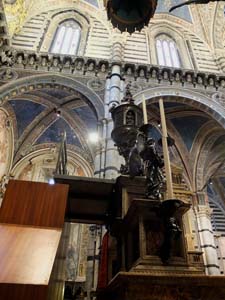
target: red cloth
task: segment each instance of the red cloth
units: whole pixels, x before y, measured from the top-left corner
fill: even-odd
[[[98,279],[98,283],[97,287],[98,289],[102,289],[106,287],[108,283],[108,249],[109,233],[107,232],[104,236],[102,241],[101,252],[100,261],[100,265]]]

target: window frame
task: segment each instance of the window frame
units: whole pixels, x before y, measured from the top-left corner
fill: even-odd
[[[182,68],[182,61],[179,54],[179,50],[176,43],[169,35],[165,34],[160,34],[156,36],[155,40],[155,44],[157,61],[158,65],[166,67],[178,68]]]
[[[78,23],[81,28],[81,31],[80,42],[78,50],[76,56],[84,56],[86,49],[88,34],[90,26],[90,24],[89,19],[75,11],[70,11],[72,12],[65,11],[67,12],[62,12],[59,14],[54,14],[51,16],[51,20],[46,32],[43,36],[43,41],[40,48],[40,52],[45,53],[49,53],[56,31],[60,23],[64,21],[69,19],[73,20]]]
[[[53,54],[66,55],[77,55],[81,38],[82,28],[78,22],[77,22],[73,19],[67,19],[60,23],[56,29],[51,45],[49,49],[49,52]],[[76,36],[77,41],[76,44],[75,50],[73,53],[73,40],[75,36],[77,30],[79,31],[78,36]],[[64,36],[62,38],[58,35],[61,34]],[[65,41],[68,40],[69,46]],[[73,26],[69,26],[69,22],[71,25],[75,25]]]
[[[149,45],[150,63],[153,65],[158,65],[157,53],[156,48],[156,40],[158,36],[162,35],[166,35],[176,42],[177,49],[179,50],[178,52],[179,58],[181,62],[181,68],[188,69],[194,69],[195,67],[195,62],[194,57],[193,57],[191,52],[189,52],[193,49],[189,49],[188,42],[189,40],[178,30],[173,27],[173,28],[167,24],[163,25],[164,24],[156,24],[151,27],[151,30],[148,30]]]

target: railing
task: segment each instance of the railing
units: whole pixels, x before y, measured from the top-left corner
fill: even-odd
[[[64,132],[62,136],[62,140],[60,145],[58,157],[55,173],[55,174],[66,175],[67,175],[67,151],[66,136],[66,132]]]

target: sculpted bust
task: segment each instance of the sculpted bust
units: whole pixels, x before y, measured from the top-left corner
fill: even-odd
[[[104,73],[106,72],[106,66],[107,65],[103,64],[101,66],[101,72]]]
[[[151,74],[152,78],[156,78],[157,76],[157,71],[154,69],[153,69]]]
[[[44,68],[45,67],[47,66],[47,58],[46,57],[42,57],[41,64]]]
[[[180,81],[180,74],[177,72],[175,75],[175,81],[178,82]]]
[[[90,62],[88,66],[88,71],[92,72],[93,70],[94,72],[94,68],[95,66],[93,62]]]
[[[23,64],[23,56],[21,55],[20,54],[17,58],[17,64]]]
[[[128,67],[126,73],[126,75],[131,76],[132,75],[132,71],[131,67]]]
[[[139,76],[140,78],[144,78],[145,77],[145,73],[144,69],[141,68],[139,72]]]
[[[81,69],[82,71],[83,63],[80,59],[77,63],[76,68],[76,70],[80,71]]]
[[[208,82],[210,86],[214,86],[214,79],[211,77],[210,77]]]

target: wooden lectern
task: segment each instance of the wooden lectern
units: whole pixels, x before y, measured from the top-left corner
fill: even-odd
[[[55,284],[52,280],[50,280],[54,262],[59,244],[63,226],[68,193],[68,186],[60,184],[51,185],[44,183],[30,182],[14,180],[9,182],[0,212],[0,299],[9,300],[43,300],[52,299],[51,294],[51,286]]]

